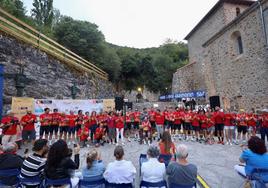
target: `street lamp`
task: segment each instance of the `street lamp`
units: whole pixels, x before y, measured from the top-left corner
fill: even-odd
[[[142,90],[141,86],[140,88],[139,86],[137,90],[139,91],[137,92],[139,92],[143,91]]]

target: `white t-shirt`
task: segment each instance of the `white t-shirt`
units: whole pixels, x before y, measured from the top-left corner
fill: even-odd
[[[152,183],[159,182],[164,180],[166,168],[165,170],[165,165],[164,163],[160,163],[156,158],[148,158],[150,159],[146,162],[142,163],[141,169],[141,173],[143,181],[152,182]]]
[[[116,161],[109,163],[107,167],[105,173],[104,171],[103,177],[110,183],[122,184],[123,183],[132,183],[135,177],[136,171],[136,170],[133,164],[129,161],[124,160],[118,161],[116,159]]]

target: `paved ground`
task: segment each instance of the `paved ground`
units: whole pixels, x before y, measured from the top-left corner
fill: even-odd
[[[189,148],[189,162],[196,164],[198,168],[198,172],[204,179],[210,187],[215,188],[239,188],[243,182],[243,179],[235,173],[233,166],[238,163],[238,159],[240,155],[241,151],[240,147],[236,145],[232,146],[222,145],[214,144],[216,145],[206,145],[194,142],[187,142],[175,141],[175,144],[182,143],[186,144]],[[125,152],[125,160],[131,160],[137,169],[137,173],[139,171],[139,165],[138,161],[140,153],[145,153],[148,148],[148,145],[140,145],[136,142],[129,142],[124,146]],[[110,162],[114,160],[113,153],[115,146],[106,144],[98,149],[101,151],[102,159],[106,165]],[[81,149],[81,167],[85,166],[86,162],[85,158],[86,152],[94,147],[90,147]],[[137,179],[136,185],[138,185],[138,179],[139,175],[137,174]]]

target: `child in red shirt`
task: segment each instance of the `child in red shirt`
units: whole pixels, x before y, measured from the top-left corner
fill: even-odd
[[[85,147],[86,146],[86,142],[89,136],[89,130],[86,126],[82,124],[81,129],[78,130],[78,134],[77,132],[79,138],[81,147]]]

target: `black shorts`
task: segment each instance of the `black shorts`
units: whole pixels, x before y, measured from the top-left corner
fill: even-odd
[[[72,126],[73,127],[69,127],[68,130],[69,134],[74,134],[76,129],[76,127]]]
[[[69,130],[69,126],[61,126],[60,129],[60,133],[64,133],[62,132],[67,133]]]
[[[134,129],[139,129],[139,122],[134,122]]]
[[[153,129],[156,129],[156,125],[155,121],[150,121],[151,125]]]
[[[173,130],[178,130],[176,129],[181,130],[181,124],[174,124],[174,122],[171,126],[172,131]]]
[[[143,136],[146,137],[150,137],[151,135],[150,131],[143,131]]]
[[[242,133],[241,132],[244,134],[246,134],[248,131],[248,127],[246,126],[238,126],[237,129],[238,133]]]
[[[35,140],[36,138],[36,131],[34,130],[23,130],[22,133],[22,138],[24,141],[31,140]]]
[[[132,126],[131,122],[126,122],[126,126],[125,129],[127,130],[131,130],[131,126]]]
[[[224,124],[215,124],[215,129],[216,133],[218,131],[223,131],[224,129]]]
[[[81,128],[81,124],[77,124],[76,127],[76,131],[78,132]]]
[[[192,126],[192,130],[196,131],[200,131],[200,126]]]
[[[192,130],[192,128],[191,123],[187,122],[184,122],[183,125],[183,129],[187,131]]]
[[[49,134],[49,127],[51,126],[40,126],[40,136],[42,136],[45,132],[45,134]]]
[[[52,125],[50,126],[49,127],[49,132],[52,133],[54,133],[52,132],[58,133],[59,127],[58,125]]]

